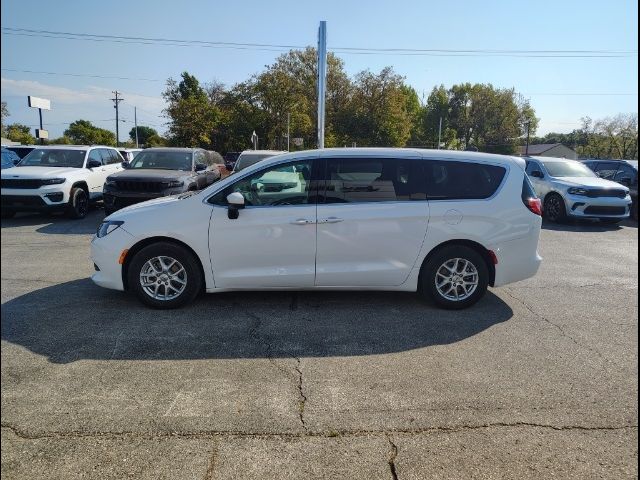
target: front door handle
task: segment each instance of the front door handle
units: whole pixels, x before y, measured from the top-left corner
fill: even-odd
[[[296,225],[305,225],[317,223],[311,220],[305,219],[300,218],[302,219],[298,219],[291,222],[291,224]]]
[[[336,217],[329,217],[319,222],[322,223],[330,224],[342,222],[344,219]]]

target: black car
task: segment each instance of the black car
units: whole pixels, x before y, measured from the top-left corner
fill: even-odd
[[[124,161],[125,170],[109,176],[104,185],[103,197],[105,213],[108,215],[123,207],[155,198],[177,194],[188,191],[194,191],[203,189],[220,179],[219,169],[213,163],[210,156],[203,149],[181,148],[150,148],[142,151],[129,163]]]
[[[630,189],[630,193],[633,202],[631,215],[638,222],[638,160],[593,160],[584,160],[583,162],[601,178],[611,180],[626,186]]]

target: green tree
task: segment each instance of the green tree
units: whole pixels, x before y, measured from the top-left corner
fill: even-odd
[[[152,136],[157,136],[158,132],[154,129],[150,127],[146,126],[138,126],[137,128],[138,140],[139,144],[146,145],[148,142],[148,138]],[[129,136],[132,142],[135,142],[136,138],[136,127],[134,127],[129,131]]]
[[[183,72],[179,83],[172,79],[167,80],[167,87],[163,95],[168,105],[165,112],[169,120],[168,130],[170,143],[177,146],[211,148],[214,129],[220,119],[220,113],[217,107],[211,103],[206,92],[195,77],[187,72]]]
[[[167,146],[168,143],[166,139],[162,137],[157,134],[148,137],[146,142],[145,145],[147,148],[152,147],[160,147]]]
[[[90,122],[86,120],[77,120],[69,125],[69,128],[64,131],[64,136],[68,137],[74,144],[85,145],[90,145],[94,144],[115,146],[116,142],[115,134],[109,130],[103,129],[95,126]]]
[[[10,115],[8,109],[6,101],[2,101],[1,103],[1,107],[0,128],[0,132],[2,136],[4,136],[6,132],[5,131],[5,126],[6,122],[5,121],[9,116]]]
[[[31,134],[31,130],[29,126],[21,124],[15,123],[7,126],[6,129],[6,135],[9,140],[23,144],[34,144],[36,140]]]
[[[59,144],[68,145],[73,144],[72,139],[66,136],[61,136],[61,137],[50,139],[48,143],[51,144]]]

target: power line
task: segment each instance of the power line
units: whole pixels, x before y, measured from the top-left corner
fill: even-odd
[[[410,55],[441,56],[493,56],[578,58],[595,58],[599,57],[608,58],[637,56],[637,50],[522,50],[490,49],[437,49],[341,47],[330,47],[332,51],[345,54]],[[285,49],[302,49],[307,47],[299,45],[229,42],[146,37],[123,36],[27,29],[21,28],[2,27],[3,33],[7,35],[19,35],[76,40],[99,41],[104,41],[120,43],[131,43],[172,46],[194,46],[257,50],[281,51]]]
[[[105,79],[129,80],[140,81],[159,82],[163,82],[166,80],[143,78],[124,77],[111,75],[89,74],[72,73],[54,72],[39,71],[29,70],[24,70],[1,68],[2,71],[21,73],[41,74],[80,77],[102,78]]]

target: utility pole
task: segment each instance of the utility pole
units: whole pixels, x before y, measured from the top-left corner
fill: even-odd
[[[116,111],[116,147],[119,147],[119,102],[123,101],[124,99],[123,98],[119,98],[120,92],[117,91],[113,91],[115,98],[110,99],[114,102],[114,107]]]
[[[441,147],[441,140],[442,122],[442,117],[440,117],[439,121],[439,125],[438,142],[437,149],[440,149]]]
[[[527,128],[527,137],[526,144],[525,155],[527,156],[529,155],[529,151],[530,133],[530,121],[528,121],[526,122]]]
[[[318,32],[318,59],[318,68],[317,89],[318,99],[317,124],[318,146],[319,150],[324,148],[325,125],[325,109],[326,87],[327,61],[326,23],[326,21],[321,21]]]
[[[290,149],[290,113],[287,113],[287,151],[291,150]]]
[[[138,138],[137,121],[137,107],[134,106],[134,116],[135,134],[136,148],[140,147],[139,146]]]

